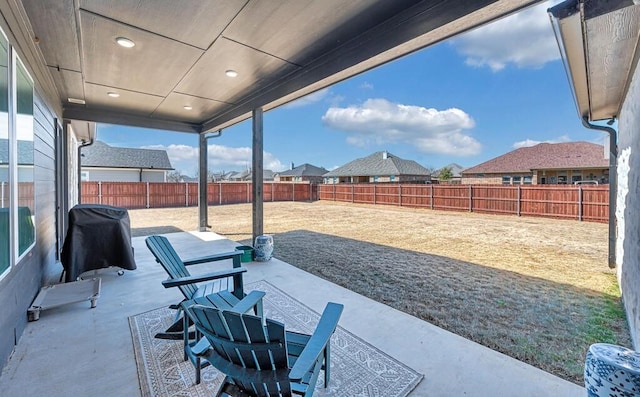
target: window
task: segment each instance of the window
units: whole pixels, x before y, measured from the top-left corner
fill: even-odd
[[[523,184],[532,184],[532,176],[524,176],[523,179]],[[544,181],[544,178],[543,179]]]
[[[512,182],[514,185],[518,185],[521,184],[521,176],[514,176],[512,180]]]
[[[502,179],[502,183],[503,185],[507,185],[511,184],[511,177],[509,176],[503,176]]]
[[[81,171],[81,181],[89,181],[89,171]],[[286,178],[282,179],[285,180],[286,180]]]
[[[374,182],[378,182],[378,177],[376,174],[373,179],[374,179]]]
[[[390,181],[393,182],[395,181],[395,175],[390,175]]]
[[[9,155],[8,106],[8,43],[4,35],[0,34],[0,275],[3,275],[10,268],[10,247],[11,245],[9,233],[10,223],[9,208],[10,202],[9,197],[10,193],[9,184]]]
[[[34,171],[34,158],[33,81],[22,63],[0,30],[0,277],[4,276],[29,250],[35,244],[35,233],[34,222],[35,214]]]

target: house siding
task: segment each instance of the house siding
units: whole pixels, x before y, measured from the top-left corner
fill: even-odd
[[[0,363],[3,367],[25,329],[27,320],[26,312],[42,285],[57,272],[58,277],[62,268],[56,265],[55,243],[56,239],[55,176],[55,163],[54,112],[42,98],[36,83],[34,99],[34,192],[36,213],[35,217],[36,235],[36,244],[9,273],[0,283],[0,300],[2,307],[0,314]]]
[[[165,182],[165,171],[155,170],[143,170],[142,172],[138,169],[104,169],[87,167],[82,167],[83,172],[88,172],[88,181],[117,182]]]
[[[640,232],[640,193],[640,133],[640,73],[640,68],[636,66],[627,95],[623,103],[619,117],[617,174],[618,182],[616,209],[617,232],[616,249],[616,264],[618,281],[621,289],[634,349],[640,348],[640,286],[640,243],[638,239]]]

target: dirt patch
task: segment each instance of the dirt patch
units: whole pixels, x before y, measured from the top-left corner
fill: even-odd
[[[614,271],[607,267],[607,225],[574,221],[438,211],[382,206],[343,204],[319,201],[312,203],[281,202],[265,203],[264,232],[275,236],[275,256],[300,268],[482,344],[579,384],[583,384],[582,373],[586,350],[591,343],[606,342],[630,346],[630,337],[620,305]],[[134,236],[165,232],[169,230],[195,230],[198,224],[196,208],[130,210]],[[213,231],[245,244],[251,244],[251,204],[209,207],[209,221]],[[603,318],[602,312],[613,313]]]

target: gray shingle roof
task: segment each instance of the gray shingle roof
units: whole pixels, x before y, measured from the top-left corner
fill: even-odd
[[[21,165],[27,164],[28,165],[34,165],[34,145],[33,141],[18,140],[18,164]],[[8,139],[0,139],[0,164],[8,164]]]
[[[92,145],[81,148],[81,165],[87,167],[124,168],[140,168],[149,169],[172,170],[171,164],[166,151],[162,150],[114,147],[100,141],[96,141]]]
[[[608,160],[604,158],[604,146],[586,142],[567,142],[554,144],[548,143],[543,143],[530,147],[520,148],[470,168],[464,170],[463,174],[523,172],[542,169],[575,169],[596,167],[601,168],[609,168]]]
[[[305,163],[290,170],[284,171],[279,173],[280,176],[321,176],[329,172],[325,168],[313,166],[313,165]]]
[[[422,175],[426,176],[430,175],[429,170],[412,160],[406,160],[398,157],[387,152],[379,151],[367,157],[354,160],[324,175],[326,177],[355,176],[382,176],[393,175],[397,176],[402,175]]]
[[[451,163],[449,164],[436,170],[432,173],[432,176],[437,178],[440,174],[441,171],[445,168],[451,168],[453,175],[453,177],[457,177],[457,178],[461,177],[461,173],[466,168],[456,163]]]

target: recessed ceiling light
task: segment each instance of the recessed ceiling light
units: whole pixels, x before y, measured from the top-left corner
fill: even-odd
[[[81,99],[73,98],[68,98],[68,102],[78,104],[82,104],[82,105],[86,104],[85,100]]]
[[[226,76],[231,77],[236,77],[238,76],[238,72],[230,69],[225,71]]]
[[[110,97],[116,98],[120,96],[120,94],[116,92],[109,92],[106,94]]]
[[[192,106],[188,105],[184,105],[183,108],[186,110],[192,110]]]
[[[123,37],[120,37],[116,38],[117,45],[118,44],[123,47],[127,48],[131,48],[135,46],[135,42],[127,38]]]

